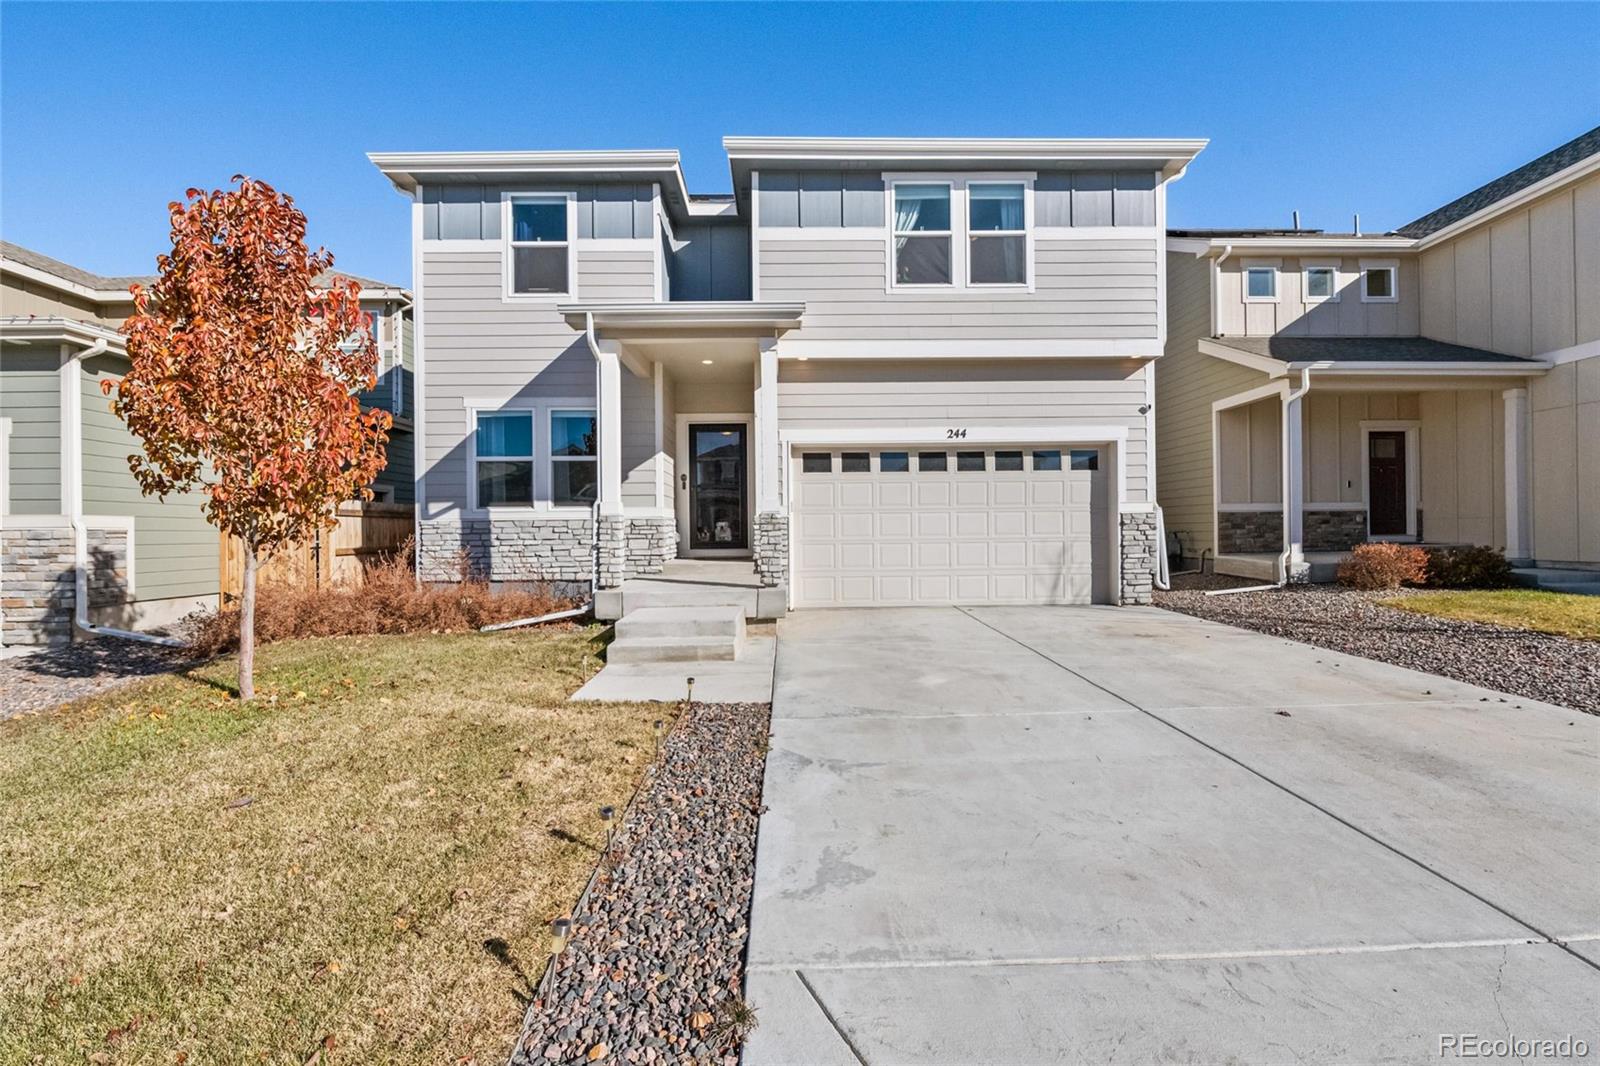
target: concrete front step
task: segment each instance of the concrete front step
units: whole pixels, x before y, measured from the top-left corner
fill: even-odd
[[[1600,595],[1600,571],[1579,569],[1567,569],[1542,567],[1513,568],[1513,577],[1521,584],[1527,587],[1575,594]]]
[[[649,607],[631,611],[614,624],[618,641],[645,640],[670,637],[718,637],[739,640],[745,635],[745,612],[740,605],[713,605],[709,606],[667,606]]]
[[[607,664],[720,661],[735,661],[744,642],[742,635],[738,637],[714,636],[679,636],[635,638],[614,641],[606,651]]]

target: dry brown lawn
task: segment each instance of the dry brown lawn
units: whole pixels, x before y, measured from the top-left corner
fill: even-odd
[[[1382,601],[1384,605],[1418,613],[1453,619],[1490,623],[1577,639],[1600,641],[1600,597],[1531,589],[1423,592]]]
[[[548,921],[570,907],[596,859],[599,805],[626,803],[653,754],[660,705],[566,704],[563,699],[598,668],[597,627],[481,635],[297,640],[262,648],[256,704],[242,707],[232,696],[233,663],[228,659],[0,728],[0,1063],[501,1063],[509,1052],[545,951]]]

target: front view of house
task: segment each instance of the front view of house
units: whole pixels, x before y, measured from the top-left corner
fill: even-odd
[[[374,154],[371,159],[412,202],[419,392],[419,565],[425,577],[446,581],[466,565],[498,581],[543,579],[593,585],[601,617],[621,614],[623,584],[683,559],[733,560],[758,589],[763,618],[795,606],[1148,602],[1155,553],[1152,363],[1165,346],[1165,194],[1204,141],[726,138],[734,194],[689,195],[675,151]]]

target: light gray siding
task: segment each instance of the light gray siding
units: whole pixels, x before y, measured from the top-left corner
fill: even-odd
[[[1125,456],[1128,500],[1145,502],[1148,489],[1146,423],[1140,408],[1146,401],[1145,365],[1135,361],[950,359],[916,361],[886,360],[788,360],[781,363],[778,405],[780,431],[800,429],[884,430],[899,426],[1059,426],[1068,440],[1074,426],[1125,426],[1129,437]]]
[[[11,432],[8,444],[8,486],[11,514],[62,514],[60,491],[60,350],[6,346],[0,350],[0,416],[11,420]]]
[[[650,242],[642,242],[638,249],[620,250],[587,248],[581,240],[578,245],[577,289],[574,298],[586,301],[646,301],[655,299],[655,248]]]
[[[759,239],[760,298],[806,302],[804,327],[789,336],[811,340],[990,340],[1156,338],[1159,241],[1154,237],[1037,240],[1035,257],[1036,291],[979,293],[895,292],[887,291],[886,241]]]
[[[1039,173],[1035,181],[1036,225],[1051,227],[1154,226],[1156,215],[1155,197],[1156,181],[1154,172],[1057,171]]]
[[[540,183],[529,185],[506,186],[471,184],[424,185],[423,192],[423,239],[496,240],[501,238],[501,201],[503,192],[575,191],[577,203],[577,238],[644,239],[653,235],[653,185],[638,183],[626,183],[561,185]]]
[[[816,170],[812,171],[763,171],[759,173],[757,203],[759,225],[769,227],[835,228],[885,226],[885,189],[881,175],[861,172]]]
[[[654,379],[635,375],[624,368],[621,377],[622,450],[623,472],[622,494],[625,507],[643,509],[656,507],[654,407]]]
[[[688,301],[711,300],[747,300],[751,298],[750,257],[750,228],[744,225],[712,224],[686,225],[677,226],[669,267],[671,299]]]
[[[131,516],[134,524],[135,598],[136,602],[217,595],[219,584],[219,534],[203,515],[203,493],[170,495],[164,500],[143,495],[129,468],[128,457],[142,451],[138,441],[110,409],[111,399],[101,393],[101,379],[119,380],[126,363],[106,355],[84,362],[81,373],[83,436],[83,507],[86,515]]]

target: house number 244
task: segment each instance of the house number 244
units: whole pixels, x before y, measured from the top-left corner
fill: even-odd
[[[962,439],[966,438],[968,432],[966,428],[947,428],[946,433],[946,439]]]

